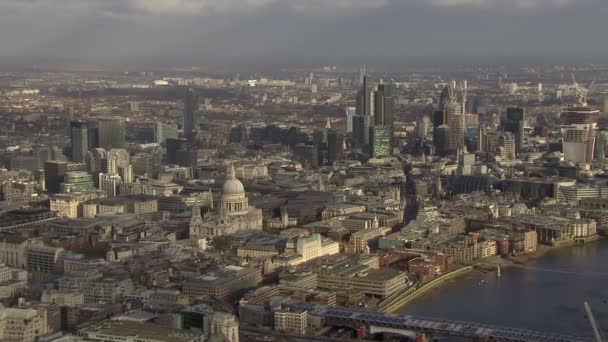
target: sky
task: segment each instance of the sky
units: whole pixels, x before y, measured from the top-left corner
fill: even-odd
[[[608,0],[0,0],[0,63],[40,61],[67,61],[79,63],[153,63],[184,66],[189,65],[201,66],[263,63],[280,65],[337,64],[435,60],[444,61],[573,61],[577,60],[602,61],[608,57]]]

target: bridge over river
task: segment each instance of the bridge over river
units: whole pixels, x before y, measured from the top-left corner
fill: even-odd
[[[307,310],[309,314],[323,316],[327,325],[339,327],[348,327],[354,329],[365,327],[367,333],[371,335],[378,333],[398,334],[405,336],[415,336],[415,334],[422,334],[433,337],[447,337],[475,341],[539,342],[591,342],[590,338],[532,331],[520,329],[496,326],[477,323],[418,317],[402,314],[392,314],[356,309],[306,304],[289,304],[291,309]]]

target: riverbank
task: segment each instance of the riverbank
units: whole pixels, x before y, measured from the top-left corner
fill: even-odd
[[[412,301],[434,289],[441,286],[450,280],[463,276],[472,271],[477,270],[484,272],[488,272],[495,271],[499,266],[503,268],[520,265],[524,265],[542,257],[552,251],[574,246],[603,239],[603,237],[598,235],[585,239],[583,243],[579,240],[552,246],[544,245],[538,245],[537,250],[533,253],[523,254],[514,256],[504,257],[497,256],[485,260],[481,263],[477,263],[472,265],[468,265],[440,276],[426,283],[414,290],[404,291],[401,296],[394,299],[389,303],[379,308],[379,311],[390,313],[403,311]]]
[[[411,302],[420,296],[452,279],[462,276],[474,269],[473,266],[465,266],[442,275],[424,284],[412,292],[404,292],[403,297],[398,298],[389,304],[379,310],[386,313],[392,313],[401,311]]]
[[[571,241],[552,246],[539,244],[536,251],[533,253],[529,253],[505,257],[494,257],[483,261],[483,263],[476,264],[475,266],[483,270],[495,270],[499,265],[502,267],[507,267],[515,265],[524,265],[546,255],[547,253],[561,249],[575,246],[600,240],[605,238],[599,235],[596,235],[583,240]]]
[[[529,261],[524,265],[514,265],[502,269],[501,277],[497,277],[495,269],[487,272],[479,269],[445,283],[408,304],[402,312],[410,315],[451,320],[471,321],[494,325],[501,325],[539,331],[548,331],[563,334],[591,336],[589,326],[583,303],[587,302],[592,306],[599,326],[608,327],[608,288],[604,285],[608,278],[608,269],[605,264],[608,259],[608,238],[597,241],[571,246],[567,248],[543,248],[544,256],[533,259],[528,256],[518,256]]]

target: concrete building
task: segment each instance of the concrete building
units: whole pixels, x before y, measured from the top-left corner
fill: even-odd
[[[561,130],[563,142],[562,147],[565,161],[577,163],[591,163],[594,157],[597,120],[600,111],[589,108],[572,108],[562,112],[562,120],[564,124]]]
[[[43,246],[42,240],[37,238],[28,238],[21,236],[4,234],[0,236],[0,263],[1,263],[9,267],[25,269],[27,266],[27,251],[30,247],[37,246]]]
[[[295,335],[299,335],[303,336],[307,334],[308,318],[308,313],[306,310],[286,309],[280,309],[274,312],[274,330],[277,331]]]
[[[127,341],[132,342],[199,342],[204,340],[204,334],[178,329],[169,328],[160,325],[124,320],[106,320],[99,323],[88,326],[78,331],[78,337],[86,341],[105,342]]]
[[[44,323],[44,319],[38,311],[33,309],[5,308],[0,306],[0,340],[8,342],[12,341],[27,342],[33,342],[47,333],[47,327]]]
[[[239,342],[239,324],[237,318],[233,315],[227,313],[219,312],[215,312],[212,316],[211,320],[210,329],[210,336],[213,337],[220,338],[226,342]]]

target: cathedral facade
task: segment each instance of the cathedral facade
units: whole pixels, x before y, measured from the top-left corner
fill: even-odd
[[[243,185],[236,177],[235,168],[231,166],[228,172],[228,176],[222,188],[222,196],[218,208],[214,208],[203,217],[200,212],[200,208],[196,206],[191,209],[193,213],[190,224],[190,237],[195,238],[221,236],[227,235],[246,230],[262,230],[263,224],[263,215],[262,210],[249,205],[249,201]]]

